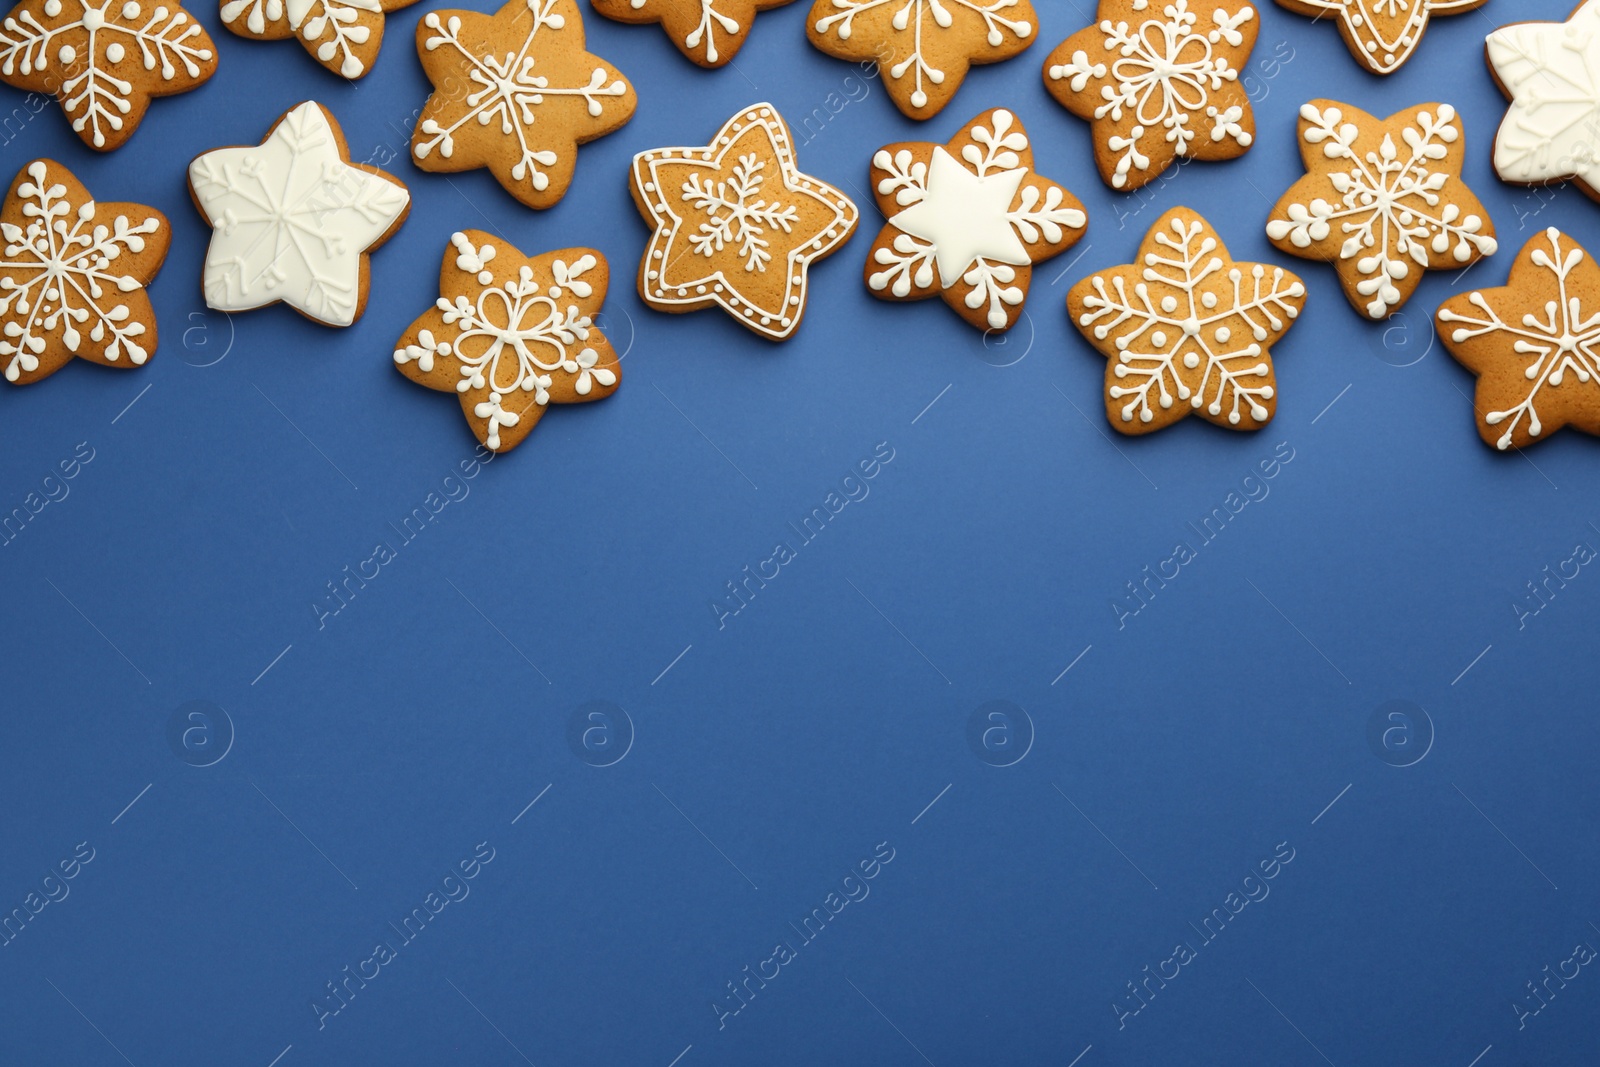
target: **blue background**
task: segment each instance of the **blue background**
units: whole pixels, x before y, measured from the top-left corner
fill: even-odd
[[[4,135],[5,173],[40,155],[65,161],[100,198],[158,205],[176,236],[152,295],[161,321],[160,352],[134,373],[73,364],[39,386],[0,390],[0,511],[17,507],[83,441],[95,456],[0,555],[8,663],[0,765],[0,913],[21,906],[83,841],[95,857],[0,953],[0,1062],[8,1064],[646,1064],[1155,1064],[1593,1064],[1600,977],[1585,970],[1521,1028],[1513,1003],[1583,942],[1600,947],[1595,626],[1600,580],[1585,569],[1521,626],[1512,603],[1581,544],[1600,546],[1596,442],[1569,431],[1523,455],[1493,453],[1476,438],[1468,375],[1435,344],[1429,316],[1451,292],[1502,283],[1516,248],[1551,223],[1600,250],[1600,215],[1577,189],[1530,191],[1496,181],[1489,152],[1505,104],[1482,63],[1482,36],[1503,21],[1567,16],[1568,0],[1503,1],[1434,22],[1415,59],[1387,80],[1360,71],[1334,28],[1267,6],[1250,74],[1260,143],[1238,163],[1188,165],[1139,195],[1112,194],[1094,175],[1087,128],[1048,99],[1038,72],[1048,48],[1091,21],[1088,10],[1045,0],[1038,45],[1012,63],[975,70],[946,112],[921,126],[899,116],[876,79],[805,44],[806,1],[763,14],[734,66],[708,73],[685,62],[660,31],[586,16],[590,44],[640,89],[633,122],[583,149],[573,192],[544,214],[522,209],[482,171],[449,177],[418,172],[404,154],[427,91],[411,39],[429,0],[393,15],[376,69],[355,85],[322,71],[295,42],[251,43],[220,28],[215,4],[194,7],[222,50],[219,73],[199,91],[157,102],[127,147],[102,157],[81,146],[53,104]],[[615,271],[605,322],[627,359],[615,398],[552,412],[520,449],[493,462],[335,616],[311,607],[475,450],[456,403],[394,373],[392,342],[432,299],[449,233],[493,229],[529,253],[585,243],[604,250]],[[790,344],[766,345],[717,311],[672,318],[643,308],[631,281],[646,235],[625,187],[633,152],[704,141],[735,109],[758,100],[828,119],[802,138],[801,165],[858,196],[861,232],[814,272],[809,316]],[[1065,291],[1092,270],[1129,261],[1146,227],[1177,203],[1206,212],[1239,258],[1284,262],[1309,283],[1307,313],[1277,351],[1278,419],[1254,437],[1192,420],[1144,440],[1113,435],[1100,412],[1103,363],[1066,322]],[[1321,95],[1384,114],[1442,96],[1465,116],[1468,181],[1493,213],[1503,252],[1461,277],[1435,273],[1389,324],[1359,320],[1327,267],[1278,256],[1262,233],[1271,203],[1303,172],[1293,141],[1298,105]],[[372,259],[372,299],[354,328],[324,329],[281,307],[229,317],[205,309],[198,281],[207,234],[188,199],[183,164],[209,147],[257,142],[281,111],[310,96],[333,109],[357,159],[385,160],[415,198],[410,220]],[[1024,323],[987,340],[937,303],[893,307],[869,297],[859,271],[880,219],[863,187],[872,150],[899,139],[945,140],[975,113],[1013,107],[1035,137],[1038,166],[1089,205],[1087,238],[1036,275]],[[722,629],[710,605],[884,441],[895,458]],[[335,1016],[310,1007],[483,841],[495,859]],[[1113,602],[1278,448],[1295,458],[1121,629]],[[895,857],[812,943],[792,932],[883,841]],[[1295,856],[1212,944],[1194,931],[1284,841]],[[734,1016],[711,1006],[787,938],[798,954]],[[1198,955],[1136,1015],[1128,987],[1187,940]],[[190,700],[223,709],[168,725]]]

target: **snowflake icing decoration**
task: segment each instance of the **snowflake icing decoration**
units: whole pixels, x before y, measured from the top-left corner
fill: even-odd
[[[1406,62],[1420,41],[1433,15],[1457,14],[1480,7],[1487,0],[1277,0],[1288,10],[1318,19],[1331,15],[1338,15],[1340,31],[1352,53],[1376,74],[1391,74]]]
[[[1498,175],[1506,181],[1531,184],[1576,178],[1589,196],[1600,197],[1600,157],[1595,138],[1600,107],[1600,4],[1590,2],[1577,9],[1566,23],[1533,22],[1508,25],[1487,36],[1487,55],[1495,76],[1512,102],[1497,137],[1494,160]]]
[[[1600,434],[1600,269],[1590,254],[1553,227],[1530,241],[1514,263],[1507,287],[1474,291],[1451,298],[1438,312],[1439,334],[1454,357],[1479,376],[1477,399],[1480,437],[1498,450],[1524,447],[1571,423],[1591,434]]]
[[[430,388],[458,393],[463,410],[480,441],[492,451],[508,451],[523,439],[551,403],[574,403],[603,398],[615,390],[621,377],[618,357],[594,321],[603,304],[610,275],[602,255],[589,249],[566,249],[529,260],[512,246],[488,234],[470,230],[453,234],[441,271],[440,294],[434,308],[416,320],[393,352],[396,367],[406,376]]]
[[[629,23],[660,22],[674,43],[684,55],[696,63],[709,68],[718,68],[731,61],[746,39],[756,13],[792,2],[792,0],[592,0],[595,10],[606,17]]]
[[[305,49],[325,68],[351,80],[365,76],[378,55],[385,25],[385,14],[408,6],[417,0],[222,0],[220,12],[223,22],[237,35],[260,40],[276,40],[291,36],[297,37]]]
[[[1276,266],[1232,262],[1219,236],[1207,221],[1180,207],[1160,219],[1145,238],[1137,263],[1084,279],[1069,294],[1068,303],[1079,331],[1110,360],[1106,378],[1107,412],[1113,426],[1126,434],[1140,434],[1170,426],[1192,411],[1219,425],[1242,430],[1259,429],[1273,417],[1276,405],[1276,383],[1269,349],[1289,331],[1304,305],[1306,290],[1299,277]]]
[[[214,43],[206,32],[175,0],[155,4],[126,0],[23,0],[0,24],[0,80],[21,89],[55,95],[85,145],[107,152],[121,146],[136,129],[152,98],[193,90],[212,76],[216,67]],[[145,82],[150,71],[159,71],[159,83]]]
[[[1249,97],[1239,79],[1260,31],[1254,9],[1246,3],[1231,12],[1206,0],[1209,14],[1191,10],[1189,0],[1167,0],[1157,14],[1150,0],[1130,0],[1131,11],[1150,13],[1139,22],[1107,18],[1066,40],[1045,63],[1046,86],[1065,107],[1094,124],[1094,136],[1107,150],[1096,154],[1103,177],[1113,188],[1132,191],[1157,178],[1178,156],[1214,160],[1237,158],[1254,142],[1254,122]],[[1127,0],[1102,0],[1102,11],[1115,2],[1120,6]]]
[[[635,91],[620,71],[584,50],[584,31],[576,0],[512,0],[492,16],[466,11],[428,12],[418,29],[418,50],[426,73],[436,88],[423,108],[411,145],[416,164],[424,170],[455,172],[487,166],[504,188],[527,206],[547,209],[563,197],[575,169],[577,145],[617,130],[631,118],[636,104]],[[514,139],[516,151],[507,155],[506,139]]]
[[[1355,108],[1316,100],[1301,107],[1302,152],[1308,172],[1274,208],[1266,233],[1278,248],[1295,255],[1335,262],[1351,302],[1373,320],[1385,318],[1410,298],[1426,270],[1464,266],[1497,251],[1493,225],[1476,196],[1461,182],[1462,137],[1455,110],[1448,104],[1425,105],[1383,123]],[[1402,121],[1399,140],[1386,127]]]
[[[142,205],[126,203],[97,204],[79,182],[59,164],[37,159],[23,168],[0,209],[0,359],[6,381],[24,385],[48,376],[75,356],[113,367],[142,366],[157,344],[153,310],[143,288],[158,272],[170,243],[170,227],[162,214]]]
[[[1081,204],[1059,185],[1034,173],[1031,143],[1021,123],[1006,109],[997,109],[975,118],[948,146],[919,143],[887,146],[874,154],[872,175],[879,204],[888,218],[865,271],[868,290],[887,299],[920,299],[941,293],[948,304],[975,324],[995,330],[1009,329],[1021,316],[1033,265],[1066,250],[1081,237],[1088,220]]]
[[[877,62],[893,101],[910,118],[927,119],[938,113],[951,99],[971,65],[998,62],[1013,57],[1031,45],[1038,22],[1030,0],[815,0],[807,25],[808,37],[818,49],[842,59]],[[982,44],[966,52],[957,51],[953,42],[974,29],[982,30]]]

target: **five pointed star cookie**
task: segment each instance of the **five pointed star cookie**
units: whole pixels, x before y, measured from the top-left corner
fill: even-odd
[[[1585,249],[1553,227],[1529,241],[1513,263],[1507,286],[1464,293],[1446,301],[1437,314],[1438,334],[1453,357],[1479,377],[1474,405],[1481,439],[1498,450],[1527,447],[1569,424],[1590,434],[1600,434],[1600,267]]]
[[[487,233],[471,230],[453,234],[441,267],[439,298],[400,338],[393,355],[398,370],[413,381],[435,390],[458,393],[462,410],[479,441],[495,452],[509,451],[522,441],[552,404],[580,403],[608,397],[620,383],[618,355],[594,321],[602,307],[609,284],[609,267],[601,252],[583,248],[564,249],[529,259],[510,244]]]
[[[1106,419],[1123,434],[1138,435],[1164,429],[1193,411],[1206,421],[1236,430],[1261,430],[1277,411],[1278,389],[1272,366],[1272,347],[1286,334],[1306,304],[1306,286],[1286,269],[1256,262],[1234,262],[1212,224],[1187,208],[1172,208],[1149,229],[1135,262],[1083,278],[1067,295],[1067,308],[1077,329],[1106,359]]]
[[[203,272],[203,288],[209,308],[228,312],[250,310],[282,301],[313,320],[332,326],[348,326],[363,314],[368,291],[368,253],[388,239],[409,214],[410,194],[398,180],[375,167],[350,163],[344,138],[330,111],[309,100],[283,115],[260,145],[217,149],[200,155],[189,165],[189,182],[196,206],[213,230]]]
[[[858,62],[875,61],[891,99],[904,114],[915,119],[927,119],[937,114],[952,98],[972,65],[994,63],[1012,58],[1033,44],[1039,22],[1030,0],[815,0],[807,21],[807,36],[816,48],[834,57]]]
[[[978,116],[946,145],[919,142],[888,145],[874,155],[871,174],[878,205],[888,220],[876,241],[864,272],[869,290],[883,299],[909,301],[941,295],[950,307],[978,329],[1007,330],[1021,317],[1034,265],[1061,253],[1082,238],[1087,220],[1082,204],[1060,185],[1034,173],[1032,147],[1024,127],[1009,110],[996,109]]]
[[[1298,138],[1307,172],[1274,207],[1266,232],[1276,247],[1295,256],[1334,263],[1350,303],[1372,320],[1385,319],[1409,300],[1427,270],[1459,269],[1497,251],[1494,227],[1482,204],[1460,178],[1465,143],[1456,110],[1448,104],[1423,104],[1381,121],[1354,107],[1320,99],[1301,106]]]
[[[1068,309],[1081,334],[1109,361],[1105,381],[1105,406],[1110,424],[1123,434],[1140,435],[1174,424],[1192,412],[1217,425],[1239,430],[1262,429],[1275,415],[1277,390],[1270,348],[1288,332],[1304,305],[1306,290],[1299,277],[1277,266],[1234,262],[1216,231],[1203,217],[1187,208],[1176,208],[1164,215],[1146,235],[1135,263],[1090,276],[1069,292]]]
[[[684,56],[702,67],[718,68],[729,62],[744,44],[757,13],[788,4],[794,0],[591,0],[595,10],[603,16],[622,22],[636,24],[659,23]]]
[[[1595,144],[1595,116],[1600,113],[1600,3],[1589,0],[1578,7],[1566,22],[1524,22],[1503,27],[1488,35],[1486,46],[1488,62],[1498,84],[1512,103],[1498,133],[1494,156],[1496,172],[1506,182],[1531,185],[1573,179],[1587,195],[1600,200],[1600,151]]]
[[[169,221],[156,209],[133,203],[98,203],[67,169],[50,159],[30,161],[18,175],[0,208],[0,360],[6,380],[18,385],[33,383],[57,371],[74,356],[111,367],[142,366],[157,346],[156,318],[144,288],[155,276],[167,255],[171,234]]]
[[[385,14],[408,6],[417,0],[221,0],[221,18],[229,30],[245,38],[274,41],[297,37],[307,52],[328,70],[352,80],[365,76],[378,56],[385,27]]]
[[[832,253],[855,232],[859,210],[840,190],[798,170],[789,128],[772,104],[756,104],[733,116],[706,146],[658,149],[637,154],[632,167],[631,190],[641,213],[654,230],[641,263],[638,288],[646,303],[660,311],[680,313],[717,305],[753,331],[776,342],[787,339],[798,327],[805,312],[809,266]]]
[[[1462,13],[1482,6],[1487,0],[1278,0],[1279,5],[1290,11],[1317,19],[1335,15],[1339,17],[1339,29],[1351,53],[1373,73],[1386,75],[1394,72],[1409,59],[1433,16]]]
[[[1068,38],[1047,59],[1044,70],[1046,87],[1066,109],[1091,123],[1096,162],[1104,181],[1114,189],[1132,191],[1159,177],[1175,159],[1225,160],[1240,157],[1254,141],[1255,125],[1249,96],[1240,78],[1257,38],[1260,24],[1252,5],[1237,0],[1177,0],[1166,0],[1157,11],[1147,0],[1099,0],[1099,23]]]
[[[585,50],[585,35],[577,0],[512,0],[492,16],[468,11],[429,11],[417,29],[417,46],[424,70],[435,88],[422,110],[412,141],[413,160],[423,170],[449,174],[485,166],[508,192],[530,208],[546,209],[560,200],[572,182],[578,146],[620,128],[632,117],[637,101],[633,88],[618,69]]]
[[[0,81],[23,90],[55,95],[85,145],[107,152],[121,146],[137,128],[152,98],[189,91],[209,79],[216,69],[215,45],[204,29],[174,0],[40,0],[22,0],[0,24]]]

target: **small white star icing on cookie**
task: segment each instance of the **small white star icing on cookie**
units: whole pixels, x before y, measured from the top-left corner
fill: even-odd
[[[810,264],[831,254],[853,234],[858,221],[858,208],[838,189],[798,170],[789,128],[771,104],[757,104],[732,117],[706,146],[658,149],[638,154],[633,162],[631,187],[638,209],[654,229],[641,264],[639,287],[642,298],[655,309],[677,313],[718,305],[750,329],[776,342],[791,337],[805,313]]]
[[[350,326],[364,309],[367,292],[367,253],[387,239],[409,213],[410,198],[405,186],[379,169],[349,163],[343,138],[330,113],[310,100],[288,111],[260,145],[217,149],[200,155],[189,166],[189,182],[197,205],[213,230],[202,277],[208,307],[224,311],[244,311],[282,301],[314,320],[333,326]]]

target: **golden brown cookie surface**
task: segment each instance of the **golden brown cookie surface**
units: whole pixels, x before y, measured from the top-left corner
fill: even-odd
[[[1097,23],[1065,40],[1047,59],[1044,70],[1046,88],[1070,112],[1090,122],[1097,166],[1104,181],[1113,189],[1133,191],[1155,179],[1178,157],[1220,161],[1239,157],[1254,143],[1255,125],[1249,97],[1240,79],[1260,31],[1255,7],[1241,0],[1100,0]]]
[[[0,80],[17,88],[55,96],[86,146],[108,152],[122,145],[137,128],[153,98],[190,91],[209,79],[216,69],[216,47],[204,28],[175,0],[100,0],[22,0],[0,23]]]
[[[874,155],[871,174],[876,200],[887,220],[869,256],[864,275],[869,290],[885,300],[914,301],[938,295],[970,324],[984,330],[1008,330],[1022,315],[1034,265],[1061,253],[1081,239],[1088,220],[1081,203],[1060,185],[1034,173],[1032,144],[1021,122],[1007,109],[996,109],[977,116],[945,145],[920,142],[887,145]]]
[[[577,0],[511,0],[493,15],[454,10],[429,11],[417,28],[417,47],[424,71],[435,87],[422,110],[412,140],[413,161],[422,170],[445,174],[486,167],[511,195],[530,208],[545,209],[559,201],[571,184],[579,145],[617,130],[632,117],[637,101],[633,87],[618,69],[586,50],[584,29]]]
[[[591,0],[597,13],[618,21],[636,24],[659,23],[677,48],[692,62],[707,68],[718,68],[729,62],[743,45],[758,12],[786,5],[794,0]]]
[[[349,326],[364,312],[370,281],[368,254],[392,236],[410,212],[410,193],[400,181],[378,168],[350,162],[346,143],[333,114],[312,100],[286,111],[259,145],[218,148],[194,158],[187,173],[193,201],[212,231],[202,277],[207,305],[225,312],[247,311],[282,301],[310,319],[331,326]]]
[[[1448,104],[1423,104],[1380,120],[1354,107],[1318,99],[1301,106],[1298,137],[1307,174],[1286,193],[1273,210],[1266,231],[1276,248],[1299,257],[1334,263],[1350,303],[1371,320],[1385,320],[1407,301],[1427,270],[1460,269],[1497,250],[1493,224],[1480,201],[1460,178],[1465,140],[1456,110]]]
[[[352,80],[365,76],[378,56],[385,27],[385,14],[408,6],[417,0],[221,0],[220,16],[230,31],[242,37],[266,41],[295,38],[325,69]]]
[[[1038,19],[1030,0],[815,0],[807,21],[807,36],[816,48],[839,59],[876,62],[889,95],[901,112],[914,119],[927,119],[938,113],[952,98],[972,65],[993,63],[1012,58],[1030,46],[1037,35]]]
[[[1433,16],[1462,13],[1482,6],[1487,0],[1331,0],[1276,0],[1286,10],[1320,20],[1337,19],[1340,32],[1353,56],[1370,71],[1380,75],[1393,73],[1408,60],[1420,41]]]
[[[522,441],[553,404],[580,403],[604,398],[616,390],[620,380],[619,357],[594,321],[604,303],[609,283],[609,267],[602,253],[586,248],[565,249],[530,258],[502,239],[477,230],[453,233],[441,267],[439,298],[400,338],[392,355],[399,372],[427,388],[458,394],[462,411],[478,440],[494,452],[509,451]]]
[[[634,157],[630,185],[637,207],[653,231],[640,265],[640,296],[656,310],[678,314],[718,305],[748,328],[773,341],[786,340],[798,327],[806,310],[809,268],[831,254],[853,234],[859,219],[856,205],[839,189],[799,170],[789,127],[771,104],[756,104],[732,117],[707,145],[650,150]]]
[[[1211,224],[1188,208],[1176,208],[1164,215],[1147,233],[1134,263],[1092,275],[1076,284],[1068,296],[1069,315],[1083,336],[1109,361],[1105,379],[1105,406],[1110,424],[1123,434],[1138,435],[1163,429],[1192,413],[1229,429],[1256,430],[1270,422],[1276,410],[1277,386],[1270,350],[1291,328],[1304,305],[1307,290],[1297,276],[1277,266],[1235,262]]]
[[[158,273],[170,246],[171,228],[163,213],[141,204],[96,202],[87,190],[61,163],[41,158],[23,166],[0,207],[0,361],[6,381],[23,386],[47,377],[75,357],[112,367],[141,367],[157,346],[157,326],[154,310],[144,288]]]
[[[1569,425],[1591,434],[1600,434],[1600,268],[1587,250],[1553,227],[1528,242],[1513,262],[1507,286],[1463,293],[1447,301],[1437,313],[1438,335],[1452,356],[1479,377],[1474,405],[1480,437],[1495,449],[1524,448]]]

